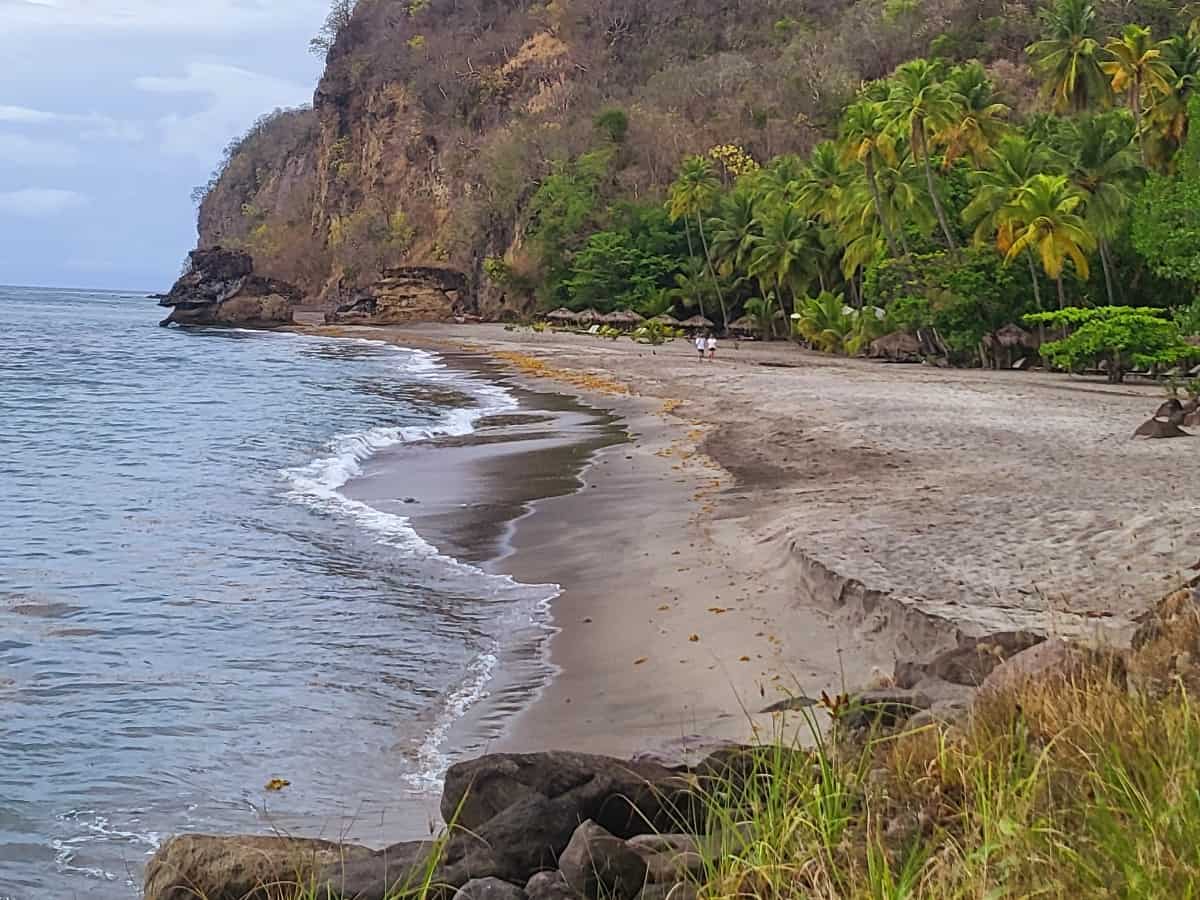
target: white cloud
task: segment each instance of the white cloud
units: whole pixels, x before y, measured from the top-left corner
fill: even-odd
[[[66,125],[78,127],[77,136],[87,140],[109,140],[123,142],[137,142],[145,136],[141,126],[134,122],[122,121],[97,114],[81,114],[59,113],[19,106],[0,105],[0,124],[13,124],[29,126],[56,125]]]
[[[26,218],[47,218],[87,205],[87,197],[77,192],[68,190],[37,188],[30,188],[9,192],[0,192],[0,213]]]
[[[18,134],[10,134],[0,133],[0,162],[23,166],[52,167],[68,167],[76,165],[80,159],[79,151],[70,145],[59,141],[34,139]]]
[[[147,76],[136,79],[135,84],[141,90],[162,95],[201,96],[208,98],[204,108],[193,114],[172,114],[161,120],[164,150],[174,154],[192,156],[214,163],[231,139],[245,132],[257,117],[278,107],[289,107],[312,101],[312,88],[305,85],[227,65],[208,63],[195,63],[187,66],[185,76]]]

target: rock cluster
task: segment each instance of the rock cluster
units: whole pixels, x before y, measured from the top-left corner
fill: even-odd
[[[380,279],[366,287],[355,290],[347,303],[340,305],[337,310],[326,315],[328,324],[362,324],[375,325],[398,324],[416,321],[439,321],[472,314],[476,310],[470,300],[466,275],[451,269],[428,267],[405,267],[386,270]]]
[[[294,310],[303,300],[301,292],[290,284],[254,274],[254,260],[248,253],[215,247],[189,253],[189,269],[160,301],[161,306],[173,308],[171,314],[162,324],[203,325],[231,325],[249,327],[273,327],[292,323]]]
[[[454,766],[447,775],[441,806],[449,828],[443,843],[413,842],[375,851],[359,846],[277,838],[179,836],[165,843],[148,866],[145,884],[146,900],[189,900],[198,895],[214,900],[266,900],[287,885],[317,885],[317,897],[375,900],[428,883],[436,895],[463,900],[683,900],[694,897],[692,885],[704,864],[694,834],[705,833],[704,810],[698,794],[705,782],[718,777],[725,784],[750,768],[742,759],[753,750],[718,751],[693,768],[564,752],[526,755],[492,755]]]
[[[1158,438],[1183,437],[1191,435],[1185,431],[1179,426],[1200,427],[1200,400],[1194,397],[1184,402],[1172,397],[1160,405],[1154,416],[1137,428],[1133,437]]]

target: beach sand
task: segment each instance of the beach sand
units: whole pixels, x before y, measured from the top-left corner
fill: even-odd
[[[1023,628],[1121,641],[1129,633],[1132,619],[1175,585],[1200,553],[1192,532],[1200,505],[1200,486],[1186,476],[1195,450],[1189,441],[1134,442],[1129,436],[1162,400],[1161,387],[1109,385],[1040,373],[963,371],[835,359],[786,345],[722,344],[716,363],[699,364],[683,340],[657,348],[581,335],[510,331],[498,326],[425,326],[351,331],[414,346],[475,351],[502,360],[517,372],[519,383],[571,394],[619,416],[633,439],[599,450],[580,491],[537,502],[511,533],[511,552],[495,564],[523,581],[560,583],[550,655],[560,674],[533,705],[514,718],[496,749],[537,750],[553,747],[621,754],[771,733],[772,717],[755,712],[787,693],[819,694],[864,685],[901,658],[923,657],[953,642],[957,634]]]

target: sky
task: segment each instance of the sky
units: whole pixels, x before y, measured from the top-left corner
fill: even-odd
[[[262,113],[310,102],[322,64],[306,47],[324,20],[330,0],[0,0],[0,149],[0,284],[11,284],[154,291],[168,290],[196,239],[196,209],[190,198],[192,188],[206,182],[229,140],[243,134]]]

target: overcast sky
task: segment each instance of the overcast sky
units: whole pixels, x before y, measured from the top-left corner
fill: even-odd
[[[0,149],[0,283],[165,291],[178,273],[182,259],[195,242],[195,209],[189,197],[192,187],[206,182],[224,146],[266,111],[310,102],[321,63],[307,52],[307,43],[324,19],[329,0],[0,0]]]

